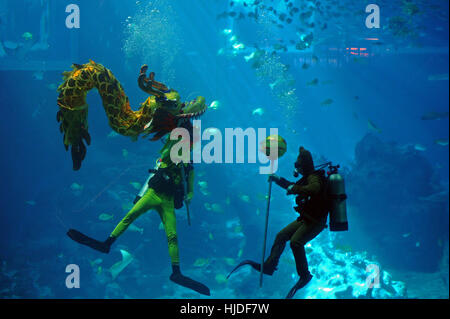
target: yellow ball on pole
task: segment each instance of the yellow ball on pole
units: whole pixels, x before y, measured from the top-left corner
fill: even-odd
[[[261,142],[260,147],[260,151],[264,153],[271,161],[275,160],[281,157],[286,153],[287,149],[287,144],[285,140],[285,139],[278,135],[269,135],[265,140]],[[272,153],[271,151],[271,146],[273,151]]]

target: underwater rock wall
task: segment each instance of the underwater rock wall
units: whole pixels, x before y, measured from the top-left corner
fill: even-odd
[[[445,243],[448,239],[448,190],[441,186],[436,173],[427,159],[411,146],[401,146],[391,143],[385,143],[375,136],[370,134],[364,137],[357,145],[355,151],[355,165],[347,179],[348,205],[352,231],[359,239],[355,242],[379,257],[381,262],[400,269],[419,271],[436,271],[443,253]],[[365,236],[368,241],[361,240]]]

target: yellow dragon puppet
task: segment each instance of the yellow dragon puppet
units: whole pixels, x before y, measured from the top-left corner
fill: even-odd
[[[118,133],[136,140],[141,133],[145,136],[155,133],[153,140],[157,140],[177,127],[178,120],[199,117],[207,110],[204,97],[199,97],[187,104],[181,102],[179,94],[174,90],[169,89],[163,84],[154,80],[154,72],[147,77],[148,66],[144,65],[141,69],[138,79],[138,84],[140,88],[151,95],[140,107],[137,111],[133,111],[122,86],[109,69],[100,64],[91,61],[85,65],[73,64],[73,71],[63,72],[64,82],[58,87],[59,95],[57,102],[60,108],[57,114],[57,121],[61,123],[60,130],[64,135],[63,141],[66,150],[71,149],[74,170],[79,170],[86,155],[86,147],[83,140],[89,145],[91,140],[88,130],[88,106],[86,102],[86,95],[91,89],[96,88],[101,96],[105,111],[112,129]]]
[[[133,111],[120,83],[109,70],[100,64],[91,61],[83,65],[74,64],[71,71],[62,73],[64,82],[59,86],[57,121],[61,123],[60,130],[64,135],[63,141],[66,150],[71,149],[74,170],[79,170],[87,152],[84,142],[89,146],[91,139],[88,129],[88,106],[86,102],[86,94],[95,87],[100,94],[110,127],[118,133],[136,140],[141,133],[144,137],[154,134],[151,140],[158,140],[178,127],[187,128],[192,133],[192,124],[189,119],[201,116],[207,109],[204,97],[199,97],[188,103],[181,103],[179,94],[162,83],[155,81],[153,72],[147,77],[148,66],[141,66],[138,82],[140,88],[151,95],[140,107],[137,111]],[[169,140],[162,149],[158,166],[151,174],[136,200],[133,207],[114,229],[106,240],[100,241],[90,237],[74,229],[70,229],[67,234],[73,240],[103,253],[109,253],[111,245],[138,217],[149,210],[157,210],[165,229],[172,266],[171,281],[205,295],[210,295],[209,288],[201,283],[183,275],[180,270],[175,210],[183,206],[183,202],[187,204],[193,198],[194,173],[192,164],[174,163],[168,155],[175,142]]]

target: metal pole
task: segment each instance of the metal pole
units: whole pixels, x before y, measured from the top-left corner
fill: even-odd
[[[269,188],[268,192],[267,205],[265,222],[264,237],[262,255],[261,267],[260,280],[260,288],[262,287],[263,281],[264,267],[265,255],[267,238],[267,234],[269,217],[270,204],[272,185],[272,180],[270,180],[269,183]],[[273,161],[271,161],[271,174],[273,171]]]
[[[189,205],[186,199],[187,195],[187,187],[185,171],[183,162],[181,162],[181,174],[184,190],[184,203],[186,207],[187,215],[188,225],[191,226],[190,217]]]

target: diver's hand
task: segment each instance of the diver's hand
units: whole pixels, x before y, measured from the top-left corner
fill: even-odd
[[[270,174],[272,175],[269,175],[268,180],[268,182],[272,182],[272,181],[276,182],[276,183],[280,181],[281,178],[278,176],[274,174]]]
[[[295,184],[288,186],[286,190],[287,190],[287,195],[290,195],[294,194],[294,188]]]
[[[185,197],[185,200],[187,204],[188,202],[188,205],[191,201],[194,195],[193,192],[189,192]]]

